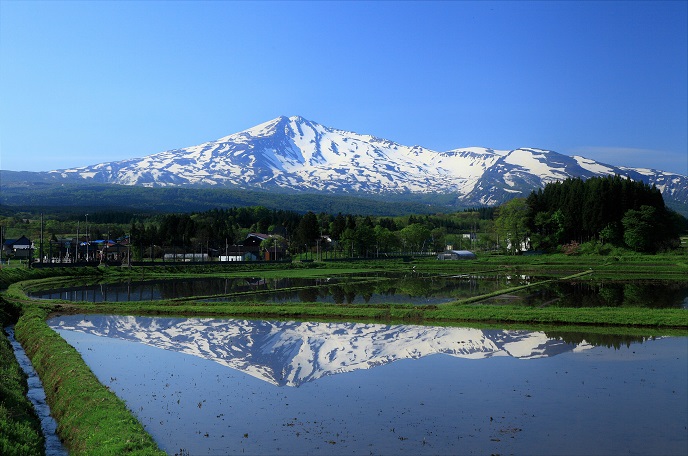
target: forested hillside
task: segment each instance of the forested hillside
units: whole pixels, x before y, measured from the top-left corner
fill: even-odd
[[[77,213],[124,210],[141,213],[197,212],[219,208],[262,206],[270,208],[281,208],[304,213],[308,211],[335,213],[339,212],[390,216],[457,211],[455,197],[451,195],[416,195],[411,198],[404,195],[368,196],[361,194],[319,194],[300,192],[271,192],[256,190],[244,190],[224,188],[205,188],[183,187],[153,188],[107,184],[86,184],[42,182],[29,182],[23,183],[2,181],[0,188],[0,204],[19,211],[54,213]]]
[[[651,252],[676,247],[679,241],[679,234],[685,227],[685,218],[666,208],[661,192],[656,188],[640,182],[622,178],[617,175],[602,178],[572,179],[546,185],[543,189],[532,192],[525,202],[527,206],[527,226],[534,248],[551,249],[561,244],[573,242],[583,243],[594,240],[619,246],[625,245],[633,250]]]

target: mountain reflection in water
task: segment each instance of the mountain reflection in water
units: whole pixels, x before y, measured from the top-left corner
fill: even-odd
[[[52,318],[48,323],[53,329],[79,332],[130,341],[208,359],[279,386],[298,386],[325,376],[383,365],[402,359],[415,359],[434,354],[445,354],[457,357],[477,359],[498,356],[507,356],[524,359],[549,357],[560,353],[588,349],[590,345],[584,342],[576,344],[550,338],[543,332],[507,330],[483,330],[468,328],[348,323],[297,322],[225,319],[139,317],[127,316],[71,315]]]

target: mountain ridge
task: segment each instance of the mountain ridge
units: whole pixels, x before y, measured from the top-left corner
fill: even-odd
[[[299,116],[281,116],[245,130],[194,146],[160,152],[142,157],[42,173],[49,181],[63,181],[105,183],[151,187],[223,187],[240,189],[283,190],[330,194],[407,195],[434,194],[455,195],[455,206],[464,207],[500,204],[516,196],[524,196],[548,183],[572,177],[586,178],[615,174],[658,186],[667,201],[680,206],[688,206],[688,176],[651,169],[613,166],[580,156],[568,156],[550,150],[526,147],[509,150],[498,150],[481,147],[468,147],[439,152],[418,145],[407,146],[385,139],[324,126]]]
[[[470,328],[354,323],[338,323],[199,318],[179,319],[175,318],[90,315],[65,315],[52,318],[48,324],[57,331],[74,331],[133,342],[204,358],[243,372],[274,385],[296,387],[328,376],[372,368],[405,359],[416,359],[440,354],[476,360],[500,356],[506,356],[524,360],[556,356],[562,353],[586,350],[592,347],[589,343],[573,344],[550,338],[543,332],[515,330],[483,330]]]

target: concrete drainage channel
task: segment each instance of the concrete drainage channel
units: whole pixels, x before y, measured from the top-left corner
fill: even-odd
[[[60,440],[56,432],[57,424],[51,415],[49,406],[46,402],[46,398],[42,383],[20,343],[15,339],[13,326],[4,328],[13,349],[16,358],[21,368],[27,376],[28,391],[27,396],[33,405],[41,423],[41,427],[45,440],[45,444],[46,456],[67,456],[68,452]]]

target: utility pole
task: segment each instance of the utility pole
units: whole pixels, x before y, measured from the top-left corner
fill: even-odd
[[[85,214],[86,222],[86,260],[88,263],[89,259],[89,249],[90,243],[88,229],[88,214]]]
[[[40,226],[40,249],[39,247],[40,262],[42,265],[43,261],[43,240],[44,242],[43,235],[43,214],[41,211]]]
[[[132,239],[132,235],[131,231],[129,237],[128,235],[127,250],[127,265],[130,269],[131,267],[131,247]]]

